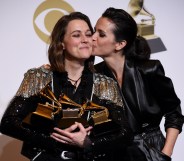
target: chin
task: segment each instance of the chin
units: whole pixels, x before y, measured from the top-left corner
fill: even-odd
[[[90,58],[91,54],[84,54],[86,55],[82,55],[84,56],[81,58],[86,59]]]
[[[101,57],[101,55],[97,53],[93,52],[95,53],[91,55],[93,56],[97,56]]]

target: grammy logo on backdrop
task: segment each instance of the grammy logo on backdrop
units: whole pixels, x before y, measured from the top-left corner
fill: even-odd
[[[128,5],[128,13],[136,20],[138,28],[138,33],[139,35],[144,37],[148,42],[149,45],[151,49],[151,53],[157,53],[155,52],[165,51],[166,49],[166,48],[161,39],[161,38],[154,34],[155,23],[155,19],[154,15],[149,12],[145,8],[144,4],[144,0],[130,0],[129,4]]]

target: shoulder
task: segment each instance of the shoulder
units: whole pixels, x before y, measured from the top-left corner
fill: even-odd
[[[112,78],[100,73],[94,73],[94,84],[101,85],[101,86],[106,85],[106,87],[110,88],[111,87],[112,88],[117,87],[118,89],[118,86],[117,81],[116,81]]]
[[[161,64],[161,62],[159,60],[155,59],[150,59],[148,60],[144,60],[134,61],[134,63],[137,67],[148,68],[152,68],[157,66]]]
[[[103,74],[95,73],[94,76],[94,91],[93,91],[96,96],[103,100],[107,100],[119,106],[122,106],[123,103],[122,100],[119,88],[116,81],[111,78],[104,75]]]
[[[42,66],[43,67],[36,68],[32,68],[28,70],[27,71],[24,75],[24,78],[16,94],[16,96],[30,97],[31,96],[36,94],[49,83],[52,79],[52,72],[48,69],[47,69]]]
[[[31,76],[40,77],[41,76],[46,77],[52,74],[52,72],[48,69],[43,66],[36,68],[32,68],[28,69],[26,73],[25,72],[24,77],[27,76]]]
[[[98,73],[94,73],[95,78],[94,81],[96,83],[112,83],[117,84],[116,80],[115,82],[114,79],[102,74]]]
[[[157,73],[164,74],[165,74],[164,69],[162,64],[159,60],[153,59],[148,59],[150,60],[137,61],[134,63],[136,68],[137,68],[137,70],[141,71],[148,74],[148,73],[151,74]]]
[[[46,79],[50,79],[52,75],[52,71],[49,71],[51,70],[44,68],[46,67],[40,66],[42,67],[28,69],[26,73],[24,75],[24,79],[26,79],[28,81],[33,81],[33,82],[37,80],[41,80],[39,81],[43,80],[44,81]]]

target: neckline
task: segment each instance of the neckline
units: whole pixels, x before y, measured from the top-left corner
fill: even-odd
[[[80,79],[81,79],[82,75],[76,80],[74,80],[70,78],[67,76],[67,80],[71,81],[69,82],[75,82],[71,84],[74,86],[75,86],[75,88],[77,88],[77,84]]]

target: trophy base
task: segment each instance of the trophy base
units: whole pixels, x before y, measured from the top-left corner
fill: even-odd
[[[85,119],[81,118],[63,118],[55,120],[53,120],[47,117],[42,117],[39,115],[33,113],[29,114],[23,121],[23,125],[25,126],[28,126],[29,128],[33,128],[38,130],[48,132],[52,132],[54,127],[57,127],[61,129],[64,129],[69,127],[77,122],[82,123],[85,128],[89,126],[88,122]]]
[[[154,25],[150,24],[140,24],[136,25],[138,26],[138,34],[146,39],[150,47],[151,51],[151,53],[155,53],[163,51],[166,51],[166,48],[162,41],[158,36],[154,35]]]
[[[138,30],[138,34],[141,36],[149,35],[153,35],[154,33],[154,25],[152,24],[137,24]]]
[[[160,37],[159,37],[155,35],[146,35],[148,36],[143,36],[147,41],[150,47],[152,55],[154,53],[155,53],[163,51],[166,51],[167,50],[165,46]]]
[[[75,124],[75,122],[81,123],[84,127],[85,128],[89,127],[89,125],[87,121],[85,119],[81,118],[63,118],[57,121],[57,127],[61,128],[62,129],[68,128],[69,127],[74,124]]]

